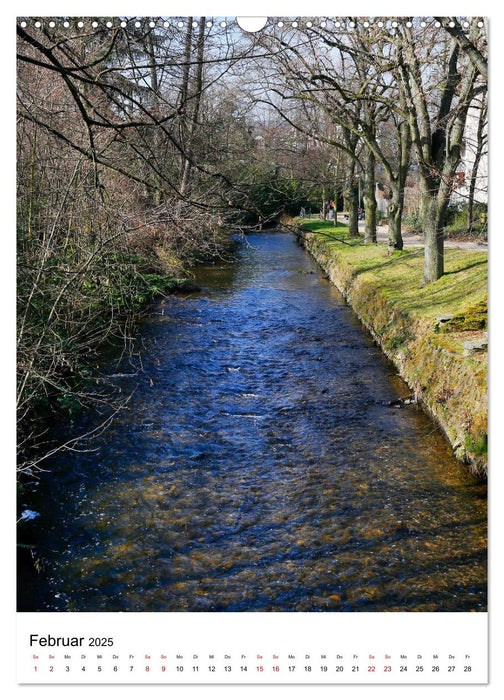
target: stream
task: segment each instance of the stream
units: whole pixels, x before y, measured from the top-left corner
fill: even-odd
[[[93,443],[92,451],[60,454],[43,463],[48,472],[20,504],[39,515],[23,525],[23,538],[36,552],[37,566],[21,566],[17,609],[28,611],[486,611],[486,487],[453,457],[450,446],[432,421],[415,405],[392,406],[388,404],[411,393],[340,295],[291,235],[273,232],[248,236],[240,242],[234,262],[199,267],[196,280],[202,291],[171,296],[151,306],[139,326],[143,371],[136,371],[125,359],[109,371],[125,395],[136,389],[129,405]]]

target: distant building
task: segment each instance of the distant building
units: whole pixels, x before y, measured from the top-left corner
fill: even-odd
[[[488,203],[488,153],[487,138],[488,128],[486,107],[477,98],[470,107],[467,115],[459,168],[456,174],[453,190],[452,203],[461,204],[467,203],[473,169],[477,158],[480,157],[476,175],[474,195],[474,202]]]

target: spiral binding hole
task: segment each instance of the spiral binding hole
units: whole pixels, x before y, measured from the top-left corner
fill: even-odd
[[[387,26],[388,22],[390,27],[395,29],[402,24],[409,28],[413,27],[413,21],[398,22],[397,20],[387,21],[372,19],[356,22],[352,20],[341,21],[329,18],[329,20],[321,19],[314,25],[313,21],[309,20],[302,22],[296,19],[287,24],[285,20],[278,20],[272,25],[281,29],[287,26],[297,29],[304,26],[309,29],[317,26],[322,29],[332,25],[338,29],[354,29],[359,25],[367,29],[374,25],[381,29]],[[181,29],[188,25],[180,19],[176,23],[160,19],[157,21],[149,20],[148,28],[153,29],[158,25],[166,28],[173,26]],[[46,25],[53,30],[58,24],[67,30],[71,25],[75,23],[78,29],[83,29],[86,23],[81,20],[70,22],[66,20],[62,21],[48,20]],[[215,26],[225,29],[230,25],[225,19],[217,23],[209,19],[204,25],[209,29]],[[471,28],[471,22],[467,20],[460,20],[460,25],[465,32]],[[43,28],[43,21],[33,20],[33,26],[38,29]],[[135,28],[140,29],[143,23],[139,20],[131,21]],[[109,20],[103,24],[107,29],[112,29],[115,23]],[[445,27],[454,28],[457,24],[452,20],[446,22]],[[23,28],[27,28],[31,22],[23,20],[18,24]],[[484,21],[478,19],[476,26],[480,29],[485,27]],[[122,20],[118,23],[121,28],[126,28],[129,21]],[[99,28],[99,22],[95,20],[89,22],[94,29]],[[432,24],[437,28],[441,28],[445,24],[435,20]],[[423,19],[420,23],[420,28],[425,29],[429,23]],[[196,29],[199,25],[199,21],[192,21],[191,26]]]

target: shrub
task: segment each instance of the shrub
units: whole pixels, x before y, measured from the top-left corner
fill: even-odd
[[[422,222],[419,209],[414,209],[406,213],[403,217],[403,225],[416,231],[422,231]]]

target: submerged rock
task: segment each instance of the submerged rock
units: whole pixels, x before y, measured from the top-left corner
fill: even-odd
[[[26,522],[34,519],[40,516],[40,513],[27,509],[21,513],[20,519]]]
[[[382,405],[392,407],[400,407],[404,405],[413,405],[417,404],[416,398],[412,395],[405,397],[387,401],[380,402]]]
[[[197,292],[201,291],[201,287],[196,284],[190,280],[186,280],[181,282],[177,285],[176,291],[193,293],[191,292]]]

